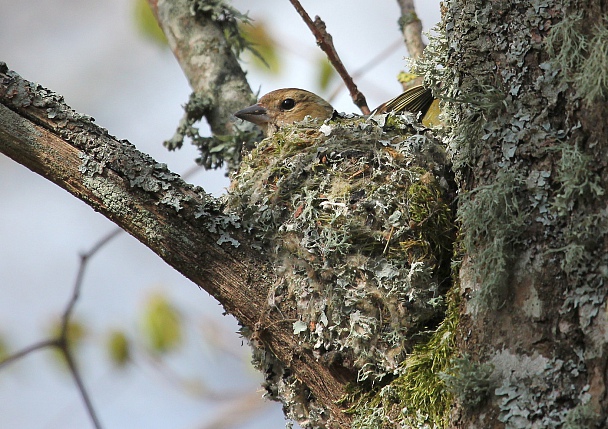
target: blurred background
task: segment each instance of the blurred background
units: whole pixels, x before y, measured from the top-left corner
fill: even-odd
[[[250,352],[237,333],[238,325],[231,316],[225,316],[219,304],[129,235],[121,233],[106,245],[90,260],[73,320],[78,333],[77,360],[103,428],[277,428],[285,426],[280,404],[262,400],[261,377],[250,365]],[[133,0],[0,0],[0,60],[24,77],[61,94],[76,111],[93,116],[97,123],[180,174],[191,169],[198,152],[190,145],[169,153],[161,143],[172,136],[191,89],[170,51],[154,37],[145,17],[145,2]],[[115,229],[115,225],[61,189],[0,154],[0,354],[14,352],[50,336],[70,297],[79,263],[79,255]],[[311,16],[321,15],[350,74],[362,73],[355,79],[372,108],[401,92],[395,75],[406,68],[406,51],[397,25],[399,10],[395,0],[369,1],[359,0],[301,1]],[[237,1],[231,3],[254,20],[249,32],[261,42],[270,70],[249,55],[242,57],[252,89],[262,94],[280,87],[300,87],[324,95],[340,111],[357,111],[338,78],[330,74],[312,35],[287,0]],[[63,362],[51,351],[38,351],[0,370],[0,428],[92,428],[80,396]],[[215,195],[221,195],[229,183],[223,171],[199,171],[187,179]],[[439,21],[439,1],[417,2],[417,10],[426,32]],[[164,332],[157,333],[159,322]]]

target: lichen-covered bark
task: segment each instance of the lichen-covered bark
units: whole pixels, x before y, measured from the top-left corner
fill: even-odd
[[[225,165],[229,171],[237,169],[243,145],[250,146],[252,139],[259,134],[249,123],[237,125],[234,120],[233,113],[255,102],[255,97],[250,88],[244,72],[238,62],[238,55],[246,44],[240,36],[238,30],[239,20],[246,20],[245,16],[221,1],[210,2],[199,0],[149,0],[150,5],[168,41],[170,47],[188,79],[193,92],[184,108],[185,112],[175,134],[165,145],[171,150],[181,147],[185,138],[189,138],[200,150],[200,157],[196,161],[207,168],[217,168]],[[213,133],[212,137],[200,136],[197,124],[203,118],[207,121]]]
[[[401,16],[399,20],[399,23],[408,52],[411,58],[419,58],[423,53],[425,45],[422,39],[422,23],[416,13],[413,0],[396,0],[400,8]]]
[[[450,98],[443,108],[452,128],[448,141],[458,175],[461,194],[458,211],[462,229],[464,256],[460,272],[461,311],[459,344],[461,356],[447,380],[458,401],[453,413],[451,427],[466,428],[581,428],[607,427],[606,371],[608,346],[606,304],[608,272],[608,213],[606,209],[608,142],[606,121],[608,8],[605,2],[564,0],[488,2],[487,1],[444,1],[444,39],[432,42],[442,68],[443,95]],[[437,79],[437,69],[426,68],[427,78]]]
[[[233,134],[233,113],[255,101],[244,72],[241,68],[225,35],[220,22],[213,20],[211,14],[195,13],[195,0],[157,0],[150,3],[166,36],[171,49],[178,60],[194,92],[207,100],[208,110],[204,113],[214,134],[224,135]]]

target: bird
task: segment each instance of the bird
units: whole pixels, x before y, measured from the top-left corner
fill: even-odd
[[[335,117],[337,113],[330,103],[312,92],[298,88],[285,88],[272,91],[262,96],[258,103],[233,113],[236,117],[253,123],[261,127],[266,136],[270,136],[281,127],[303,120],[306,116],[323,121]],[[416,114],[420,113],[423,124],[430,126],[437,123],[438,109],[438,100],[434,99],[431,91],[420,84],[408,89],[398,96],[382,104],[372,111],[371,115],[393,112],[399,113],[406,111]],[[433,117],[426,118],[430,113]]]

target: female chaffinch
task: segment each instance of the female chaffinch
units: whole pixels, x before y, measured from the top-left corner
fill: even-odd
[[[303,120],[307,115],[315,119],[324,120],[333,117],[335,110],[329,103],[314,93],[298,88],[286,88],[273,91],[260,98],[258,103],[238,111],[234,115],[239,118],[253,123],[261,127],[266,135],[270,137],[278,128]],[[384,103],[374,110],[371,115],[389,112],[401,112],[406,111],[421,115],[423,124],[427,115],[436,109],[431,108],[438,103],[433,97],[431,91],[420,85],[408,89],[398,96]],[[433,112],[434,117],[429,119],[435,122],[438,112]]]

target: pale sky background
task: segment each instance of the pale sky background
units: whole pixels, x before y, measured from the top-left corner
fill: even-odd
[[[218,303],[130,236],[122,233],[91,260],[75,316],[87,325],[88,335],[78,357],[83,376],[104,428],[190,429],[210,427],[210,423],[225,414],[246,418],[230,427],[242,429],[280,428],[285,426],[280,404],[261,400],[260,375],[249,366],[249,350],[236,333],[237,325],[232,316],[224,316]],[[75,110],[92,116],[118,138],[127,139],[178,174],[190,168],[197,153],[189,144],[178,152],[167,152],[161,141],[171,138],[191,89],[171,53],[140,37],[133,20],[133,0],[0,0],[0,60],[23,76],[61,94]],[[14,351],[44,338],[52,320],[62,312],[69,298],[78,265],[79,255],[116,226],[61,189],[0,154],[0,334]],[[38,352],[0,372],[0,428],[92,428],[71,378],[57,366],[49,352]],[[301,1],[311,16],[321,15],[347,68],[352,72],[400,38],[396,22],[399,11],[395,0]],[[136,335],[143,303],[153,292],[165,293],[185,317],[187,341],[182,350],[166,359],[163,373],[140,354],[134,364],[122,371],[114,369],[104,355],[103,335],[114,326]],[[312,60],[318,56],[314,38],[287,0],[237,1],[232,4],[255,19],[263,19],[283,48],[284,71],[277,77],[251,70],[248,75],[251,86],[262,93],[285,86],[316,90]],[[394,77],[405,65],[406,50],[402,45],[381,64],[356,81],[372,107],[399,93],[400,86]],[[213,400],[188,393],[174,383],[174,376],[213,387],[213,393],[260,398],[250,402],[261,410],[248,415],[233,402]],[[222,172],[200,172],[190,180],[217,196],[229,185]],[[418,13],[427,31],[439,20],[439,1],[418,1]],[[340,111],[356,111],[345,90],[333,104]],[[220,351],[213,341],[219,341],[226,350]]]

